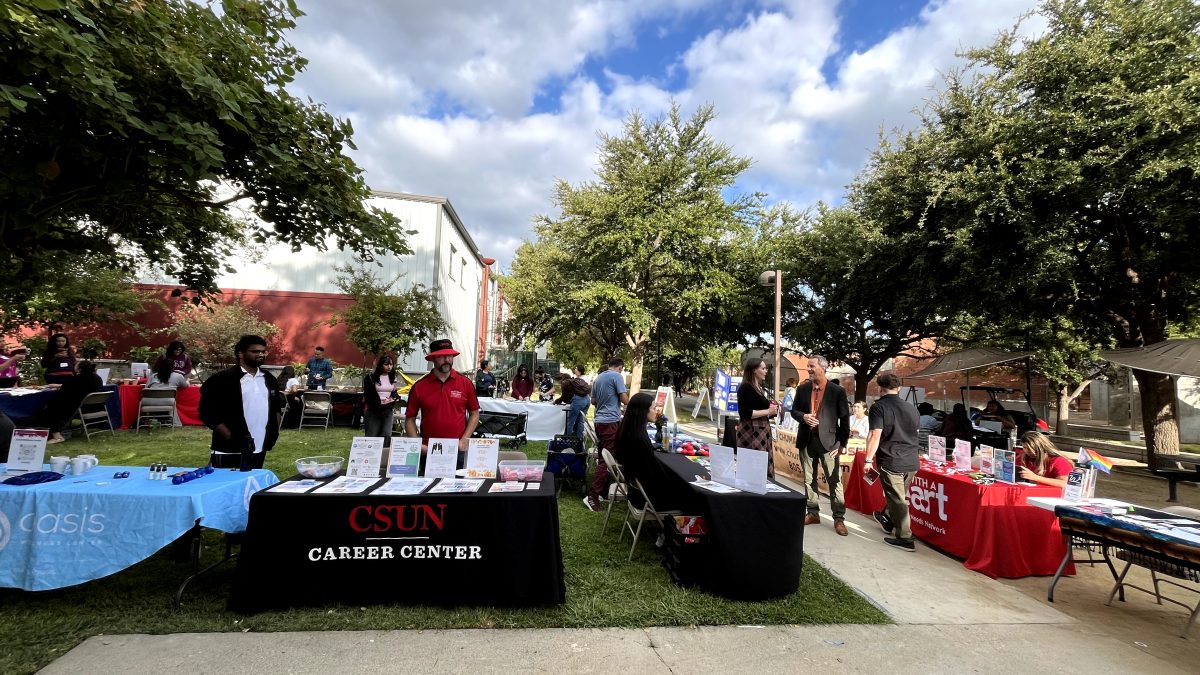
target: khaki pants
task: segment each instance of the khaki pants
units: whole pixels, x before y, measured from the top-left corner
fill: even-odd
[[[819,514],[818,466],[824,472],[829,490],[832,516],[835,521],[844,519],[846,509],[843,488],[840,478],[840,469],[839,454],[835,452],[828,452],[814,458],[810,455],[805,455],[809,481],[807,512],[811,514]]]
[[[881,468],[880,473],[883,491],[887,502],[885,510],[889,518],[895,527],[893,532],[897,538],[906,541],[911,541],[913,537],[911,530],[908,505],[906,498],[916,472],[893,473]]]

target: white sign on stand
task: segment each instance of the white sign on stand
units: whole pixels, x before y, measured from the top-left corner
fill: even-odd
[[[702,411],[711,420],[715,420],[711,398],[707,387],[702,387],[699,392],[696,404],[692,412],[692,417],[698,419]]]
[[[428,448],[426,456],[425,477],[454,479],[457,468],[458,447],[459,441],[455,438],[430,438],[428,442]]]
[[[380,437],[354,437],[352,442],[346,476],[353,477],[365,477],[379,478],[382,461],[384,438]]]
[[[493,438],[473,438],[468,441],[467,457],[465,466],[467,478],[480,478],[495,479],[497,475],[497,467],[499,447],[499,439]]]
[[[735,479],[735,452],[732,447],[710,444],[709,448],[710,476],[712,481],[732,486]]]
[[[386,472],[386,477],[397,477],[414,478],[418,476],[421,456],[421,438],[393,437]]]
[[[735,486],[743,490],[761,495],[767,493],[768,452],[747,448],[739,448],[737,454],[737,460],[735,464]]]
[[[955,468],[960,471],[969,472],[973,469],[971,462],[971,442],[963,439],[956,439],[954,453]]]
[[[946,438],[932,435],[928,437],[928,450],[927,454],[929,461],[939,464],[945,464],[947,460],[946,449]]]
[[[5,476],[12,476],[42,471],[49,433],[46,429],[15,429],[12,434]]]

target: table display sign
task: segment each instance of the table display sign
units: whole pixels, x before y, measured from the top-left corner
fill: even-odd
[[[14,429],[12,436],[5,476],[10,476],[41,471],[44,460],[49,434],[49,430],[33,429]]]
[[[713,481],[732,486],[735,479],[735,452],[733,448],[726,446],[710,444],[710,476]]]
[[[304,479],[300,480],[296,480],[279,483],[269,488],[275,492],[281,493],[304,494],[323,484],[323,481],[312,479]]]
[[[971,459],[971,442],[963,439],[956,439],[954,453],[955,468],[960,471],[969,472],[973,470]]]
[[[393,437],[386,472],[386,477],[401,477],[414,478],[418,476],[421,456],[421,438]]]
[[[424,476],[437,478],[452,479],[456,477],[458,450],[458,439],[446,438],[430,438],[428,442],[428,451],[426,455],[426,464]]]
[[[429,490],[429,494],[442,493],[470,493],[478,491],[484,482],[484,479],[447,479],[443,478],[434,487]]]
[[[1016,465],[1016,455],[1015,451],[1009,450],[996,450],[994,462],[994,477],[999,481],[1007,483],[1015,483],[1019,480]]]
[[[990,446],[981,444],[978,451],[979,461],[979,472],[989,477],[995,477],[994,449]]]
[[[133,362],[131,365],[131,376],[134,378],[144,378],[148,379],[150,374],[150,364],[143,362]]]
[[[1096,470],[1091,468],[1077,466],[1068,476],[1063,492],[1063,497],[1068,500],[1074,502],[1092,498],[1094,494]]]
[[[783,476],[802,484],[805,483],[804,463],[796,444],[797,432],[794,428],[790,429],[779,426],[776,430],[776,438],[773,443],[774,467],[777,476]]]
[[[467,478],[478,478],[493,479],[497,477],[497,470],[499,446],[499,438],[473,438],[468,441],[467,457],[465,466]]]
[[[432,478],[404,477],[391,478],[372,492],[375,495],[419,495],[437,480]]]
[[[739,448],[737,455],[737,459],[735,463],[735,479],[734,486],[740,489],[760,495],[766,493],[768,465],[768,452],[746,448]]]
[[[381,437],[354,437],[352,441],[346,475],[351,477],[372,478],[379,478],[380,470],[385,439]]]
[[[945,464],[947,460],[946,449],[946,437],[931,435],[928,438],[928,447],[927,456],[930,461],[939,464]]]
[[[364,492],[378,481],[378,477],[368,478],[363,478],[344,476],[340,476],[312,492],[322,494],[355,494]]]

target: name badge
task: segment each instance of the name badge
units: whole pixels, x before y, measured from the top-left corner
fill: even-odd
[[[61,368],[65,368],[69,367],[68,362],[61,362],[60,365]]]

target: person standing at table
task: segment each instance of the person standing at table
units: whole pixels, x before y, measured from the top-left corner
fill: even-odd
[[[236,365],[213,374],[202,385],[198,412],[202,422],[212,430],[210,462],[214,468],[240,468],[242,451],[252,444],[251,468],[262,468],[266,453],[276,444],[279,430],[278,416],[282,407],[277,379],[262,368],[267,350],[266,340],[256,335],[244,335],[235,346]]]
[[[325,357],[325,351],[323,346],[315,346],[313,356],[306,362],[307,382],[307,389],[312,390],[325,390],[328,382],[333,376],[333,365],[331,360]]]
[[[163,354],[154,363],[153,370],[158,373],[165,363],[169,363],[173,371],[182,375],[186,379],[192,372],[194,365],[190,357],[186,353],[185,345],[180,341],[172,341],[168,345]]]
[[[869,421],[865,402],[861,401],[857,401],[853,404],[852,411],[852,415],[850,419],[850,438],[865,440],[869,433]]]
[[[583,365],[576,365],[573,372],[574,378],[571,374],[561,373],[555,376],[560,383],[561,389],[561,395],[554,403],[559,404],[569,404],[570,408],[567,415],[565,434],[582,438],[585,434],[585,415],[591,404],[590,392],[592,387],[581,377],[585,371]]]
[[[44,377],[46,384],[64,384],[74,376],[76,368],[76,359],[74,351],[70,346],[68,337],[63,333],[56,333],[51,337],[40,362],[44,370]]]
[[[846,509],[841,482],[839,457],[849,440],[850,416],[846,390],[826,378],[828,361],[824,356],[814,355],[807,360],[808,380],[798,387],[791,416],[798,421],[797,448],[806,453],[809,488],[805,525],[819,524],[818,467],[824,472],[828,486],[835,532],[841,536],[849,536],[844,521]]]
[[[431,371],[411,386],[405,413],[405,428],[407,437],[420,437],[422,441],[422,452],[427,453],[429,438],[459,438],[459,466],[463,465],[469,440],[479,422],[480,408],[474,385],[471,379],[453,370],[454,357],[459,355],[448,338],[430,342],[426,360],[431,362]],[[418,412],[422,419],[419,432],[416,421]]]
[[[19,365],[26,357],[27,349],[23,347],[14,348],[10,351],[7,347],[0,347],[0,379],[4,382],[0,387],[14,387],[18,385],[20,380]]]
[[[778,415],[778,404],[769,398],[763,390],[763,385],[769,368],[761,358],[751,358],[745,363],[742,382],[737,391],[737,400],[739,420],[737,435],[737,447],[765,451],[768,458],[768,476],[773,478],[772,444],[771,420]]]
[[[390,439],[392,435],[395,403],[399,400],[394,372],[394,360],[390,355],[384,354],[378,358],[374,371],[364,376],[363,387],[366,410],[364,417],[364,435],[368,437],[381,437],[385,439],[385,447],[390,447]]]
[[[527,401],[532,394],[535,387],[533,379],[529,376],[529,368],[525,365],[520,365],[514,378],[511,385],[511,393],[514,399],[521,401]]]
[[[873,514],[886,533],[895,535],[884,538],[885,543],[905,551],[915,551],[915,544],[911,530],[907,497],[912,482],[919,467],[919,451],[918,432],[920,416],[917,407],[899,397],[900,379],[895,373],[888,372],[878,376],[875,381],[883,393],[871,408],[869,415],[870,432],[867,438],[866,465],[870,467],[878,456],[880,477],[887,504],[885,510]]]
[[[489,360],[485,359],[481,361],[475,377],[475,390],[477,398],[493,397],[496,387],[496,382],[495,377],[492,372],[492,366]]]
[[[630,401],[623,374],[624,363],[622,359],[615,357],[608,361],[607,368],[598,375],[592,385],[592,402],[596,408],[594,423],[597,439],[598,452],[606,448],[611,453],[615,452],[615,443],[622,417],[622,407]],[[588,494],[583,500],[585,507],[594,512],[601,512],[599,497],[608,487],[608,478],[609,470],[601,455],[597,460],[595,475]]]

